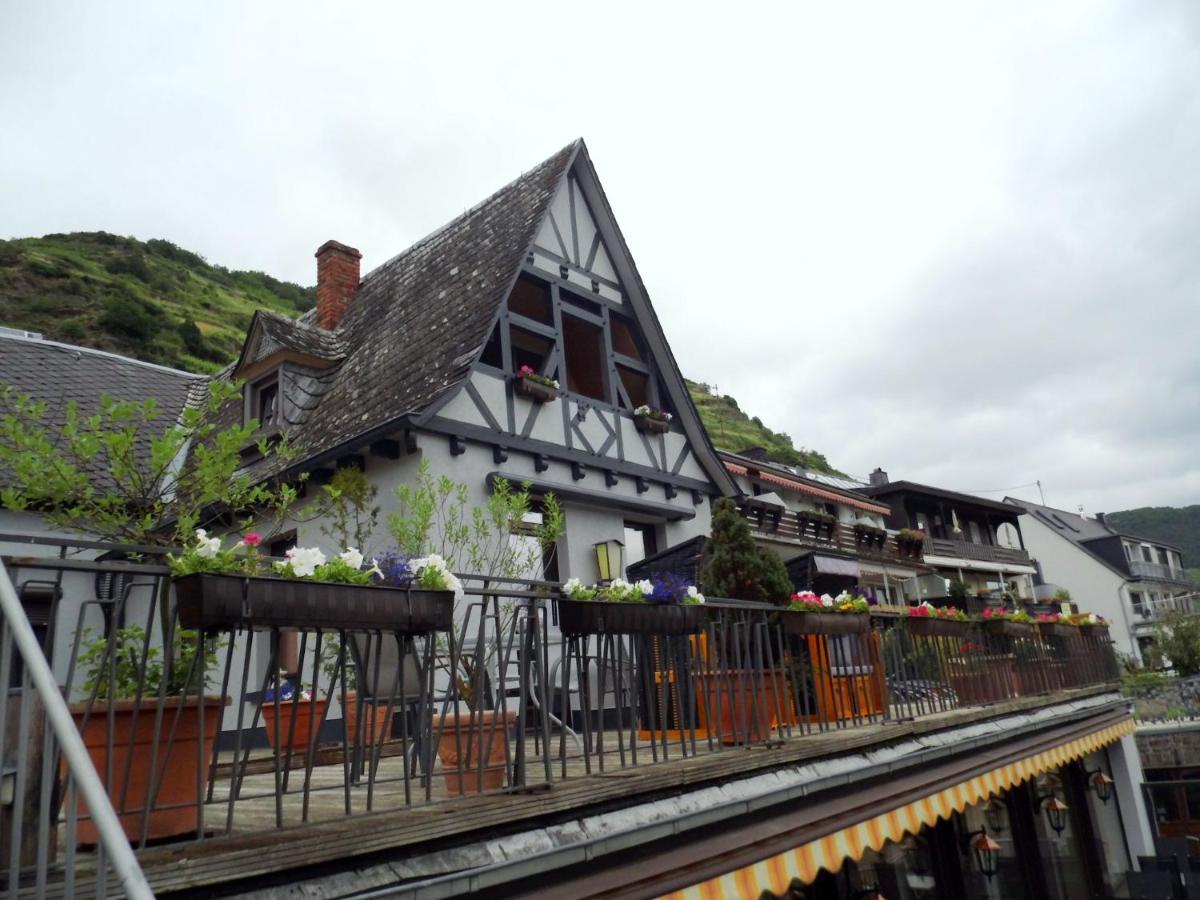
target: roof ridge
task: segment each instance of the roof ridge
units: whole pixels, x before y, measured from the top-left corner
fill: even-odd
[[[9,340],[41,346],[51,347],[62,350],[79,352],[101,357],[109,358],[132,364],[149,369],[187,377],[193,379],[207,380],[210,376],[204,374],[191,372],[140,360],[109,351],[78,345],[74,345],[42,338],[34,338],[21,335],[0,334],[0,339]]]
[[[522,172],[515,178],[453,218],[370,270],[360,279],[363,283],[375,276],[378,272],[401,258],[431,242],[439,236],[492,202],[498,197],[544,167],[565,152],[583,144],[583,138],[577,138],[529,169]]]

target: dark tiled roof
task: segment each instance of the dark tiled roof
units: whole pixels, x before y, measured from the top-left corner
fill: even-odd
[[[339,328],[329,336],[345,353],[335,378],[292,441],[304,457],[313,457],[406,415],[423,411],[465,378],[487,338],[495,315],[520,267],[536,229],[578,149],[576,141],[467,212],[366,275]],[[320,330],[305,326],[313,317],[306,313],[294,327],[291,337]]]
[[[891,495],[905,492],[918,495],[922,494],[965,505],[970,505],[1016,516],[1021,514],[1021,509],[1009,504],[980,497],[907,481],[894,481],[879,485],[865,485],[855,491],[869,497],[883,499]]]
[[[1106,522],[1040,504],[1009,497],[1005,501],[1021,508],[1041,522],[1077,544],[1085,544],[1090,541],[1118,536],[1172,549],[1179,550],[1177,546],[1161,540],[1146,538],[1115,528]]]
[[[338,360],[346,355],[346,346],[340,331],[334,332],[311,325],[300,320],[292,320],[269,310],[259,310],[256,315],[264,337],[272,344],[274,349],[282,348],[329,360]]]
[[[73,401],[81,418],[99,412],[104,395],[119,401],[142,401],[153,397],[157,402],[159,427],[154,431],[163,431],[177,420],[187,402],[200,400],[207,381],[204,377],[135,360],[105,352],[47,341],[0,334],[0,385],[11,385],[17,392],[47,403],[43,421],[52,436],[65,423],[68,404]]]

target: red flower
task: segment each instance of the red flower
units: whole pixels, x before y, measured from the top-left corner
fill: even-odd
[[[534,370],[528,365],[523,365],[518,369],[517,376],[523,377],[535,374]]]
[[[260,545],[262,539],[260,534],[253,532],[249,532],[244,535],[242,540],[245,545],[251,547],[256,547]]]

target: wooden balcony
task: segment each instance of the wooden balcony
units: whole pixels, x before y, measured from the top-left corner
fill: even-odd
[[[755,537],[761,540],[794,545],[800,547],[852,555],[862,560],[922,567],[922,560],[898,544],[895,535],[888,535],[882,546],[877,543],[858,540],[853,525],[838,522],[831,528],[802,520],[796,513],[765,505],[755,504],[751,497],[742,510]]]
[[[925,556],[949,557],[1005,564],[1028,566],[1032,565],[1030,556],[1024,549],[999,547],[994,545],[981,544],[959,539],[928,538],[925,543]]]

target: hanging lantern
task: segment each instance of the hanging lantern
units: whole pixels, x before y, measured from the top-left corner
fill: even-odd
[[[619,540],[614,539],[597,543],[593,546],[597,555],[597,560],[600,577],[599,581],[606,582],[623,577],[625,572],[623,550],[623,543]]]
[[[988,827],[992,833],[999,834],[1003,834],[1005,830],[1007,814],[1003,804],[998,800],[994,798],[987,803],[984,809],[984,816]]]
[[[1112,795],[1115,782],[1111,777],[1099,769],[1089,774],[1089,785],[1101,802],[1106,804]]]
[[[967,835],[970,847],[977,869],[989,880],[997,874],[1000,845],[988,835],[986,827]]]
[[[1057,834],[1061,835],[1066,826],[1066,815],[1069,808],[1066,804],[1055,796],[1052,795],[1047,798],[1043,807],[1046,813],[1050,826]]]

